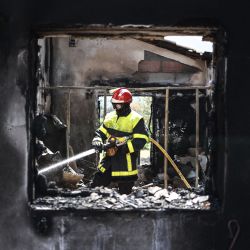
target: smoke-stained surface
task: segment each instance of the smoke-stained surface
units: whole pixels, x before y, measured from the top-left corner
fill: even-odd
[[[53,220],[54,227],[53,234],[54,241],[49,249],[60,249],[71,250],[73,245],[78,249],[89,249],[93,250],[100,249],[108,249],[112,250],[121,249],[129,249],[134,250],[138,249],[151,250],[176,249],[213,249],[214,244],[211,240],[214,236],[215,232],[210,229],[216,225],[215,218],[211,215],[199,215],[198,219],[202,224],[193,221],[191,217],[195,214],[189,213],[181,215],[175,214],[171,216],[158,213],[154,215],[134,213],[135,214],[111,214],[107,213],[104,217],[103,214],[98,214],[94,217],[85,216],[81,217],[59,217],[55,216]],[[187,229],[192,228],[196,230],[196,235],[194,238],[192,231]],[[201,242],[198,240],[206,234],[206,238]]]
[[[53,38],[54,58],[54,65],[53,69],[54,73],[54,82],[58,84],[79,85],[88,85],[95,80],[110,80],[129,76],[137,70],[138,62],[143,59],[144,55],[143,46],[142,48],[138,47],[137,43],[132,41],[134,39],[125,39],[89,38],[76,38],[76,47],[69,47],[69,38],[59,38]]]

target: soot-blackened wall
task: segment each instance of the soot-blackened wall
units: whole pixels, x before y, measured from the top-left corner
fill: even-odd
[[[249,165],[250,119],[248,107],[249,91],[249,75],[248,71],[250,67],[249,52],[250,37],[245,28],[249,20],[248,8],[239,2],[231,4],[227,1],[160,1],[156,2],[148,1],[80,1],[35,1],[36,7],[33,2],[23,1],[10,2],[0,8],[0,115],[0,131],[1,211],[0,220],[1,228],[0,249],[141,249],[228,249],[231,241],[227,223],[234,218],[240,225],[240,232],[233,249],[245,249],[250,240],[248,228],[249,220]],[[30,92],[34,83],[32,73],[31,40],[33,36],[34,27],[41,24],[45,26],[91,24],[93,23],[106,24],[112,23],[116,25],[127,24],[149,24],[169,26],[178,25],[222,26],[227,33],[228,39],[225,49],[225,54],[227,59],[225,85],[218,82],[217,102],[218,106],[217,125],[217,138],[218,145],[216,153],[217,184],[220,188],[218,194],[222,202],[222,207],[218,212],[200,213],[191,213],[179,211],[174,212],[142,213],[125,213],[121,215],[110,213],[79,215],[72,214],[52,217],[52,222],[47,234],[43,235],[37,232],[28,209],[28,165],[30,149],[29,122]],[[223,62],[218,62],[222,73],[225,68]],[[236,19],[235,12],[236,7],[240,17]]]

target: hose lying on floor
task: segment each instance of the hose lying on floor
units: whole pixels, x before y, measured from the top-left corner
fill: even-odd
[[[164,155],[169,161],[177,173],[188,189],[191,189],[191,186],[190,185],[181,172],[175,163],[169,155],[164,149],[158,142],[151,138],[149,138],[149,141],[153,143]]]

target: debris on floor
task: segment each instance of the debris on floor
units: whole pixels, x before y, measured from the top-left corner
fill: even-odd
[[[149,210],[182,209],[193,210],[209,210],[211,207],[211,203],[209,195],[200,195],[197,191],[195,192],[190,190],[178,188],[174,189],[169,188],[168,190],[158,186],[156,186],[152,183],[141,187],[134,187],[132,193],[128,195],[124,194],[122,195],[118,193],[116,188],[98,187],[91,189],[83,184],[76,190],[57,189],[57,196],[48,196],[37,198],[31,206],[35,209],[55,210],[76,209],[81,209],[86,210],[86,209],[109,210],[132,210],[136,209],[140,210],[144,209]]]

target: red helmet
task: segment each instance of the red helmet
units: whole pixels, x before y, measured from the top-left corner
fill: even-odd
[[[115,90],[112,96],[112,98],[111,102],[114,103],[131,103],[132,101],[132,95],[130,91],[128,89],[124,88],[119,88]]]

